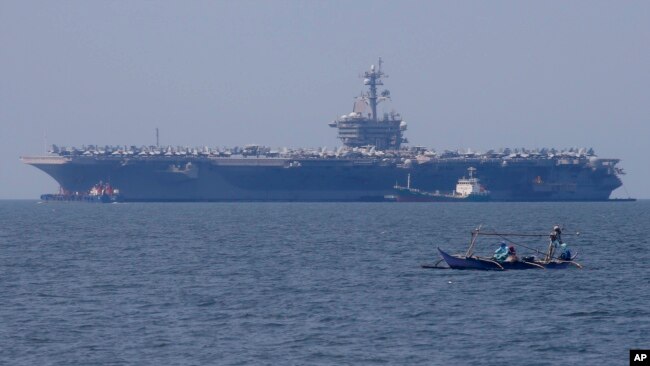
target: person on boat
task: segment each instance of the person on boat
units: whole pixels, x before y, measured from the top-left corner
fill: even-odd
[[[561,236],[561,232],[562,234],[561,228],[557,225],[555,225],[551,234],[551,237],[552,241],[556,241],[560,244],[564,243],[563,242]]]
[[[552,231],[549,236],[550,240],[548,252],[547,256],[549,259],[552,258],[555,251],[559,246],[563,243],[561,237],[561,228],[557,225],[555,225]]]
[[[500,244],[500,246],[495,252],[492,258],[498,262],[502,262],[505,261],[508,256],[508,249],[506,244],[504,240]]]
[[[513,246],[509,246],[507,256],[505,260],[507,262],[515,262],[519,261],[518,256],[517,258],[515,247]]]
[[[559,259],[566,261],[568,261],[572,260],[572,254],[566,243],[562,243],[560,246],[561,254],[560,253]]]

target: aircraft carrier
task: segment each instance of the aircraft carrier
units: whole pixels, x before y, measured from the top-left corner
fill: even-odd
[[[546,148],[536,149],[501,149],[484,152],[458,151],[438,151],[422,147],[408,147],[404,132],[408,128],[400,114],[393,112],[377,115],[378,104],[390,99],[389,90],[379,91],[385,77],[380,59],[377,67],[373,66],[361,76],[369,89],[356,99],[351,112],[329,123],[330,127],[336,128],[343,146],[337,149],[276,149],[254,145],[233,148],[164,146],[84,146],[80,148],[52,146],[49,155],[21,157],[22,161],[45,172],[58,182],[63,192],[86,192],[100,182],[109,183],[119,190],[123,201],[380,201],[391,195],[396,184],[404,184],[410,174],[411,187],[428,191],[451,191],[470,166],[475,168],[482,183],[491,193],[491,201],[607,201],[612,191],[622,185],[620,178],[624,171],[616,166],[620,159],[597,158],[592,149],[578,148],[559,150]]]

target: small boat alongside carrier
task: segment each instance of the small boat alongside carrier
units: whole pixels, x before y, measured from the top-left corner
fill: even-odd
[[[120,201],[120,197],[119,190],[113,187],[108,183],[99,182],[86,192],[70,192],[60,188],[60,193],[52,194],[44,194],[40,196],[41,201],[46,202],[75,202],[98,203],[112,203]]]
[[[469,178],[461,177],[457,182],[455,190],[447,194],[442,193],[438,191],[432,192],[425,191],[411,187],[411,178],[409,173],[407,176],[407,187],[396,184],[394,187],[395,193],[392,198],[398,202],[482,202],[489,201],[490,197],[490,192],[484,186],[480,184],[480,179],[474,176],[477,168],[472,167],[468,168]]]

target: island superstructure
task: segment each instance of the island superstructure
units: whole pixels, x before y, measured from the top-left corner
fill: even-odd
[[[592,149],[499,149],[481,153],[466,151],[438,151],[421,147],[409,147],[403,134],[407,126],[399,113],[391,112],[378,116],[377,106],[390,98],[390,92],[378,90],[384,76],[381,59],[376,67],[372,66],[362,77],[369,90],[356,99],[351,113],[342,116],[328,124],[336,129],[343,146],[337,149],[276,149],[255,145],[234,148],[153,146],[101,146],[91,145],[75,148],[53,146],[48,156],[21,157],[23,161],[40,169],[55,179],[63,190],[70,192],[86,192],[98,182],[107,182],[119,189],[122,201],[378,201],[391,194],[396,184],[404,184],[410,174],[417,189],[450,191],[470,166],[480,170],[482,183],[490,188],[491,201],[601,201],[609,199],[611,192],[622,184],[619,176],[624,172],[616,166],[620,160],[598,158]]]
[[[390,94],[389,90],[383,90],[379,96],[377,86],[383,86],[382,77],[388,77],[381,71],[382,61],[380,57],[377,70],[373,64],[369,71],[364,72],[364,85],[368,86],[369,90],[356,99],[351,114],[343,115],[338,119],[328,124],[338,129],[338,137],[346,147],[355,147],[372,146],[379,150],[399,150],[402,143],[408,142],[401,134],[406,130],[407,124],[397,112],[384,113],[382,119],[377,116],[377,105],[383,101],[390,99]]]

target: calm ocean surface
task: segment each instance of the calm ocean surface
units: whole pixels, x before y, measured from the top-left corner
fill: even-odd
[[[0,201],[0,364],[13,365],[248,365],[378,364],[487,365],[548,365],[567,364],[628,365],[628,349],[650,347],[650,201],[627,203],[489,203],[443,204],[339,203],[55,204],[39,204],[35,201]],[[498,230],[548,232],[556,222],[583,235],[564,238],[578,253],[585,270],[484,272],[421,269],[420,264],[437,262],[436,246],[458,253],[467,248],[470,230],[480,224]],[[482,237],[476,246],[485,255],[496,249],[498,239]],[[546,239],[520,241],[544,249]]]

